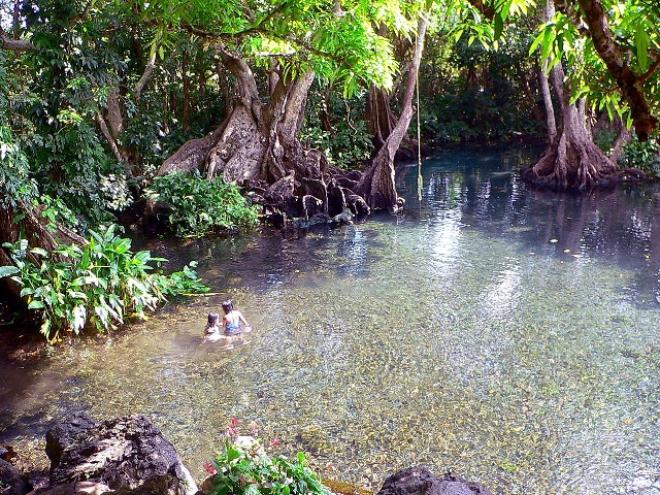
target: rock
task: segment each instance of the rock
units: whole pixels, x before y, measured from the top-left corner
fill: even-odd
[[[80,482],[73,482],[46,488],[38,489],[28,493],[28,495],[98,495],[114,493],[106,484],[87,481],[82,481]]]
[[[442,477],[437,477],[426,467],[419,466],[406,469],[398,472],[386,479],[381,489],[377,495],[492,495],[492,492],[478,483],[469,482],[451,474],[447,474]]]
[[[20,473],[12,464],[0,458],[0,493],[3,495],[25,495],[29,489],[28,485],[22,477]]]
[[[152,493],[176,495],[194,495],[198,490],[189,472],[182,464],[173,446],[151,422],[142,416],[132,416],[96,423],[87,416],[79,415],[47,432],[47,454],[51,460],[50,483],[51,490],[62,485],[85,481],[106,485],[115,493],[128,494],[145,494]]]
[[[66,421],[57,425],[46,433],[46,453],[51,463],[51,470],[59,465],[62,454],[67,446],[71,444],[76,437],[96,427],[97,426],[93,419],[89,417],[86,413],[77,413]]]

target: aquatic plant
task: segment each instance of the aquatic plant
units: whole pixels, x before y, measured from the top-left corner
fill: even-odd
[[[226,183],[220,178],[209,181],[197,174],[174,173],[156,178],[149,188],[145,190],[145,195],[148,199],[165,203],[169,208],[169,223],[174,234],[179,237],[200,237],[214,232],[252,226],[256,225],[258,218],[258,212],[257,207],[250,204],[247,199],[242,196],[238,186]]]
[[[319,478],[308,466],[305,454],[300,451],[293,461],[283,456],[271,457],[267,455],[260,440],[249,437],[238,436],[238,421],[234,418],[225,436],[223,449],[212,462],[205,465],[205,469],[212,477],[210,481],[211,488],[207,493],[215,495],[330,495],[330,491],[322,484]]]
[[[50,341],[57,341],[63,332],[78,334],[89,325],[101,333],[122,324],[127,316],[143,318],[146,310],[155,310],[158,304],[170,297],[208,290],[197,277],[194,261],[181,271],[166,275],[153,271],[156,265],[167,260],[151,256],[149,251],[131,252],[131,239],[119,237],[115,232],[115,226],[111,225],[102,233],[89,230],[91,236],[86,244],[79,246],[74,244],[61,246],[50,252],[38,247],[30,248],[27,240],[23,239],[13,244],[2,245],[11,251],[14,266],[0,266],[0,277],[9,277],[22,286],[20,295],[41,322],[40,332]]]

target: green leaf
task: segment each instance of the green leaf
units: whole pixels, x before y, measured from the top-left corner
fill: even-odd
[[[646,32],[644,23],[640,23],[637,27],[635,38],[635,44],[637,56],[639,63],[640,69],[644,72],[648,70],[649,64],[648,52],[649,42],[649,38],[647,32]]]
[[[530,56],[538,49],[541,44],[543,40],[544,34],[544,32],[541,32],[533,41],[531,45],[529,50],[529,54]]]
[[[502,34],[504,25],[502,17],[499,14],[495,16],[494,21],[494,37],[496,40],[500,38],[501,34]]]
[[[14,275],[20,272],[18,268],[14,266],[9,265],[7,266],[0,266],[0,279]]]
[[[43,309],[45,308],[45,304],[41,301],[37,300],[35,300],[28,304],[28,309],[39,310],[39,309]]]
[[[555,33],[553,29],[548,26],[545,30],[543,34],[542,45],[542,52],[541,56],[542,60],[548,59],[552,50],[553,42],[555,38]]]

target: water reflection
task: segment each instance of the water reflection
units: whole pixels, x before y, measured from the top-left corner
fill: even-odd
[[[563,195],[530,189],[521,182],[517,174],[519,164],[532,162],[540,150],[532,149],[489,151],[487,160],[482,158],[484,151],[447,151],[425,162],[423,169],[424,184],[422,203],[418,201],[415,192],[417,185],[416,166],[402,171],[399,175],[398,185],[408,199],[409,212],[446,234],[450,224],[476,228],[488,233],[520,242],[531,253],[556,255],[567,263],[592,258],[617,264],[638,271],[638,302],[660,302],[660,187],[652,185],[593,192],[587,195]],[[444,243],[450,242],[451,236],[439,235]]]

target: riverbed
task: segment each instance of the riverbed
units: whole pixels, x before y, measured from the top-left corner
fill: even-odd
[[[136,323],[104,340],[86,339],[36,362],[17,365],[0,360],[0,443],[36,452],[50,423],[74,411],[85,410],[99,419],[134,413],[147,414],[176,446],[185,463],[200,477],[232,416],[238,418],[245,434],[257,429],[266,443],[277,440],[274,452],[308,451],[314,466],[325,475],[376,489],[389,472],[415,464],[427,464],[439,474],[450,470],[506,494],[660,494],[660,429],[658,425],[660,390],[660,187],[650,185],[578,196],[531,190],[517,178],[516,168],[532,161],[538,149],[445,151],[424,162],[421,201],[417,196],[417,166],[400,168],[397,183],[408,204],[401,218],[375,217],[361,224],[307,232],[262,232],[237,238],[181,242],[149,241],[148,247],[179,265],[198,259],[201,276],[217,295],[170,304],[147,321]],[[199,344],[207,313],[230,296],[255,329],[230,351]]]

